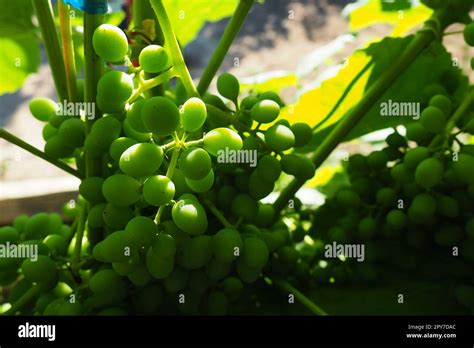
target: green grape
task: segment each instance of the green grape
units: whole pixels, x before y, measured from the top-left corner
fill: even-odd
[[[249,178],[248,187],[248,191],[251,197],[257,200],[262,199],[270,194],[273,190],[275,185],[273,181],[264,180],[258,173],[253,171]]]
[[[294,146],[297,147],[301,147],[307,145],[308,145],[311,140],[312,136],[312,129],[308,124],[304,123],[294,123],[290,128],[293,133],[295,137],[295,142]]]
[[[364,156],[360,154],[354,154],[349,157],[347,170],[349,173],[356,172],[365,172],[369,171],[369,165],[368,167],[367,157]]]
[[[99,205],[95,205],[89,210],[88,219],[88,226],[91,228],[99,228],[104,226],[104,224],[103,213],[106,206],[106,204],[97,204]]]
[[[165,97],[157,96],[159,97],[152,97],[148,99],[142,109],[142,119],[145,126],[149,131],[161,137],[170,135],[178,129],[180,121],[180,115],[178,107],[170,100]]]
[[[474,173],[474,157],[466,154],[459,154],[457,161],[453,161],[453,168],[458,177],[465,183],[470,184],[474,183],[474,176],[471,174]]]
[[[241,217],[248,221],[252,221],[256,217],[258,206],[258,202],[251,197],[247,194],[239,193],[233,200],[231,204],[231,210],[237,217]]]
[[[212,240],[210,236],[206,235],[202,235],[193,237],[188,240],[184,243],[183,248],[179,252],[178,257],[180,265],[189,270],[197,269],[203,267],[211,260],[212,256]]]
[[[163,257],[159,256],[150,249],[149,249],[146,256],[146,266],[148,271],[152,276],[153,278],[160,279],[164,279],[170,276],[174,269],[174,257]]]
[[[47,140],[44,147],[44,152],[49,156],[58,159],[65,158],[71,156],[74,150],[72,146],[66,142],[58,135],[54,135]]]
[[[134,139],[125,137],[122,137],[115,139],[110,146],[109,151],[109,152],[111,156],[114,161],[119,162],[121,155],[129,148],[137,143],[138,142]]]
[[[145,263],[139,263],[137,267],[133,269],[131,273],[129,274],[128,275],[128,279],[137,287],[141,288],[148,285],[153,279],[146,266]]]
[[[204,124],[206,120],[207,116],[207,112],[205,104],[201,99],[194,97],[187,100],[183,105],[180,112],[181,116],[181,123],[185,131],[189,132],[193,132],[199,130]]]
[[[279,106],[283,106],[284,103],[283,102],[278,94],[272,91],[268,91],[258,95],[258,99],[261,100],[272,100],[278,104]]]
[[[126,118],[129,124],[132,128],[138,132],[143,133],[147,133],[148,131],[147,127],[145,126],[143,122],[142,115],[143,106],[144,106],[146,102],[147,101],[143,99],[135,101],[131,106],[129,110],[128,108],[126,115]]]
[[[214,291],[209,294],[208,301],[208,306],[209,314],[211,315],[215,315],[222,316],[227,314],[228,308],[228,302],[227,298],[223,292],[219,291]]]
[[[474,217],[470,217],[467,221],[465,227],[465,231],[468,236],[470,239],[474,239]]]
[[[386,142],[390,147],[397,148],[402,148],[407,146],[407,142],[405,138],[403,136],[396,132],[393,133],[392,133],[386,138]]]
[[[172,218],[177,227],[178,227],[187,233],[194,236],[202,234],[206,231],[208,226],[207,217],[206,213],[204,209],[197,201],[189,199],[184,199],[177,202],[172,209]]]
[[[393,209],[388,213],[386,217],[387,223],[388,226],[394,230],[398,231],[402,229],[406,225],[407,221],[407,218],[404,212],[398,209]]]
[[[441,246],[451,247],[457,245],[462,240],[463,236],[463,232],[462,228],[456,225],[449,224],[445,224],[438,229],[435,233],[434,238],[436,243]]]
[[[295,142],[295,136],[289,127],[279,124],[281,125],[274,125],[267,129],[264,135],[266,144],[269,149],[276,152],[281,152],[289,149],[294,146]]]
[[[143,196],[146,202],[154,206],[159,206],[168,204],[174,196],[175,192],[175,186],[173,182],[167,177],[162,175],[156,175],[148,178],[145,182],[143,186]]]
[[[238,275],[243,282],[248,283],[254,283],[260,277],[262,269],[258,268],[254,268],[247,265],[243,258],[239,258],[237,261],[236,266],[236,270]]]
[[[263,227],[269,227],[272,223],[276,213],[274,208],[273,205],[269,204],[259,204],[257,214],[255,218],[255,222],[258,226]]]
[[[163,257],[173,257],[175,254],[177,249],[177,245],[176,241],[174,237],[170,235],[165,233],[161,233],[156,236],[153,241],[152,248],[153,253],[158,256]]]
[[[60,316],[79,316],[83,314],[84,309],[81,303],[80,302],[76,302],[72,303],[68,301],[64,301],[59,307],[56,313]]]
[[[444,169],[443,163],[439,160],[435,158],[429,158],[424,160],[416,167],[415,176],[416,183],[421,186],[427,189],[431,188],[437,185],[441,182],[443,177]]]
[[[44,238],[48,233],[48,229],[50,218],[47,213],[38,213],[30,217],[31,218],[26,222],[25,229],[25,234],[27,238],[31,238],[35,239]]]
[[[351,190],[347,189],[342,189],[337,193],[335,197],[337,202],[342,206],[348,208],[354,208],[358,207],[360,203],[360,199],[359,195],[355,192]]]
[[[121,276],[127,276],[133,272],[138,266],[140,263],[140,257],[138,254],[134,254],[136,255],[130,257],[127,261],[123,262],[113,262],[112,265],[114,272]],[[98,243],[102,245],[102,242]]]
[[[142,50],[139,55],[139,62],[140,66],[145,72],[152,73],[157,73],[167,69],[169,66],[169,60],[167,52],[162,46],[158,45],[149,45]]]
[[[377,203],[383,206],[389,207],[394,205],[396,203],[397,195],[395,190],[391,188],[387,187],[385,187],[377,191],[376,197]]]
[[[112,136],[112,134],[108,134],[104,136],[105,135],[98,132],[92,132],[85,138],[84,148],[85,152],[86,152],[94,158],[101,158],[105,154],[106,154],[111,144],[115,140]]]
[[[404,157],[404,164],[407,170],[415,170],[416,168],[421,162],[430,157],[430,151],[427,147],[419,146],[420,147],[413,148],[407,151]]]
[[[43,241],[43,242],[50,250],[53,255],[58,255],[63,256],[67,253],[68,243],[68,242],[65,237],[55,234],[54,234],[47,236]]]
[[[472,47],[474,47],[474,22],[472,22],[464,27],[464,31],[463,33],[464,39],[467,44]]]
[[[209,261],[209,262],[205,267],[205,273],[209,279],[213,281],[217,281],[222,279],[226,277],[231,272],[232,268],[232,263],[225,263],[218,260],[214,258]]]
[[[216,233],[212,238],[212,246],[215,257],[219,262],[228,263],[233,261],[238,258],[243,245],[241,237],[238,231],[234,229],[230,228],[224,228]]]
[[[130,220],[127,224],[125,228],[125,234],[124,238],[126,242],[133,250],[137,250],[140,248],[147,248],[151,246],[153,242],[155,236],[157,232],[157,227],[153,220],[149,218],[142,216],[137,216]]]
[[[11,243],[15,243],[19,241],[20,237],[20,235],[17,229],[11,226],[3,226],[5,227],[0,227],[0,244],[4,245],[8,242]]]
[[[139,143],[132,146],[125,150],[121,156],[119,161],[120,169],[126,174],[137,178],[149,176],[157,172],[163,161],[164,157],[163,150],[155,144],[149,143]]]
[[[217,80],[217,89],[220,95],[232,101],[236,102],[240,91],[240,87],[239,82],[235,76],[227,72],[220,75]]]
[[[406,135],[407,139],[408,139],[415,142],[420,145],[426,145],[430,142],[431,136],[428,131],[424,128],[424,126],[417,122],[418,123],[411,123],[406,126]]]
[[[125,231],[121,230],[120,231],[116,231],[110,234],[101,242],[101,246],[99,250],[99,253],[101,257],[109,262],[125,262],[130,259],[130,254],[129,252],[130,246],[126,239],[126,235]]]
[[[105,197],[102,193],[102,186],[105,180],[100,177],[87,177],[81,181],[79,188],[79,193],[89,202],[94,205],[105,201]]]
[[[239,113],[237,117],[238,121],[249,128],[250,130],[253,126],[253,123],[254,121],[251,116],[247,113]]]
[[[332,226],[328,231],[328,237],[330,241],[334,241],[340,243],[344,243],[348,241],[348,236],[346,232],[342,227],[338,226]]]
[[[232,276],[233,277],[228,277],[222,282],[222,286],[224,291],[226,295],[231,301],[235,301],[239,298],[243,291],[243,284],[240,279],[237,278]]]
[[[42,135],[43,139],[46,141],[52,137],[56,135],[58,135],[58,129],[49,123],[46,123],[44,127],[43,126]]]
[[[161,286],[157,284],[153,284],[141,289],[133,299],[133,304],[135,311],[141,314],[156,314],[162,304],[163,300],[163,295]]]
[[[281,173],[281,165],[279,161],[273,156],[269,155],[264,155],[259,161],[255,172],[262,180],[266,180],[271,182],[275,182],[279,177]]]
[[[398,148],[390,147],[392,146],[388,146],[382,149],[382,151],[386,154],[388,161],[394,161],[402,158],[403,156],[403,152],[401,152]]]
[[[240,105],[240,109],[243,110],[251,110],[252,108],[259,100],[260,99],[253,95],[249,95],[247,96],[241,100]]]
[[[439,215],[447,217],[454,218],[458,216],[459,214],[459,205],[457,201],[453,198],[448,196],[443,195],[437,198],[437,211]]]
[[[85,136],[85,128],[84,123],[78,118],[72,118],[68,119],[61,124],[59,128],[58,134],[64,143],[68,143],[71,146],[75,148],[80,147],[84,144]]]
[[[188,281],[189,276],[189,272],[184,269],[180,267],[176,267],[166,279],[164,279],[164,286],[167,291],[172,293],[177,292],[185,288]]]
[[[282,169],[286,173],[292,175],[301,180],[307,181],[313,177],[315,173],[315,167],[312,161],[307,157],[303,155],[299,154],[293,154],[283,155],[280,161]]]
[[[112,138],[114,139],[119,137],[121,132],[121,126],[120,122],[115,117],[111,116],[104,116],[93,123],[91,130],[92,133],[94,133],[101,135],[99,136]]]
[[[21,266],[21,271],[25,278],[26,279],[31,282],[35,282],[47,285],[53,285],[57,280],[57,271],[56,264],[47,256],[39,255],[35,261],[28,259],[24,260]]]
[[[360,221],[357,228],[358,235],[359,239],[363,241],[371,239],[374,235],[375,235],[377,226],[376,221],[375,219],[368,217],[361,219]]]
[[[186,178],[185,179],[186,185],[190,188],[195,192],[201,193],[209,191],[212,187],[214,183],[214,173],[212,169],[211,169],[207,175],[202,179],[197,180],[193,180]]]
[[[29,109],[32,115],[38,120],[43,122],[47,122],[51,119],[57,115],[58,110],[58,106],[55,102],[48,98],[38,97],[34,97],[36,98],[31,99],[29,103]]]
[[[227,108],[224,102],[219,96],[210,94],[206,94],[203,98],[203,101],[207,104],[213,105],[214,106],[221,110],[227,110]],[[222,126],[226,126],[227,124],[228,123],[221,125]]]
[[[382,169],[386,167],[388,161],[388,157],[386,153],[382,151],[373,151],[367,158],[367,162],[370,168],[374,170],[378,170]]]
[[[230,151],[237,151],[241,149],[243,144],[242,140],[238,134],[234,131],[230,129],[226,128],[216,128],[205,134],[203,139],[203,143],[204,149],[212,155],[217,157],[221,152],[229,150]]]
[[[117,174],[107,178],[104,182],[102,187],[102,191],[104,196],[108,202],[120,207],[128,206],[133,204],[140,199],[140,183],[136,180],[129,176],[122,174]]]
[[[128,52],[128,41],[126,36],[120,28],[110,24],[102,24],[97,28],[95,29],[92,40],[92,44],[95,51],[99,57],[106,61],[114,63],[116,62],[120,62],[124,59]]]
[[[271,100],[261,100],[251,108],[251,118],[260,123],[270,123],[274,121],[278,116],[280,112],[280,106],[275,102]]]
[[[429,105],[437,108],[442,111],[445,115],[450,115],[452,111],[453,107],[453,105],[450,98],[442,94],[441,94],[433,96],[430,100]]]
[[[426,130],[432,133],[437,133],[441,131],[444,127],[446,123],[447,119],[446,114],[443,113],[443,111],[434,106],[429,106],[421,113],[420,120],[421,123]]]
[[[89,281],[89,287],[92,292],[99,295],[104,295],[108,297],[110,302],[121,300],[126,297],[127,291],[127,283],[111,269],[104,269],[99,271],[92,276]]]
[[[188,148],[181,154],[178,163],[181,170],[187,179],[196,180],[203,179],[210,174],[212,164],[211,159],[208,153],[204,150],[200,148]]]
[[[269,252],[267,247],[265,243],[260,239],[256,237],[248,237],[243,240],[242,253],[242,259],[244,260],[245,264],[252,268],[261,268],[267,264],[269,256]]]
[[[99,80],[97,86],[97,99],[99,108],[104,112],[112,113],[120,111],[123,109],[123,103],[125,103],[132,94],[133,90],[133,80],[132,76],[120,71],[111,71],[104,74]],[[101,108],[101,102],[105,107],[106,108]]]
[[[422,222],[432,217],[436,210],[436,200],[430,195],[425,193],[421,193],[416,196],[413,200],[408,212],[409,217],[415,222]]]
[[[391,168],[390,174],[391,172],[391,177],[398,183],[402,183],[406,182],[407,178],[408,178],[409,174],[407,171],[405,164],[401,163],[400,163]]]
[[[422,92],[422,100],[427,102],[428,103],[433,96],[441,94],[449,97],[449,94],[444,87],[439,84],[435,83],[437,84],[431,84],[425,87]]]
[[[233,200],[237,193],[237,191],[235,187],[230,185],[223,185],[219,190],[217,196],[217,205],[223,209],[223,210],[227,210],[230,208],[227,202],[231,202]]]

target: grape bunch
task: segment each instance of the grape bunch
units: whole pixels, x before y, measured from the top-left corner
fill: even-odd
[[[343,284],[349,282],[375,283],[384,277],[381,270],[389,265],[405,272],[420,272],[440,280],[452,277],[455,285],[452,291],[453,298],[470,311],[474,311],[472,272],[474,261],[474,198],[474,146],[461,141],[474,133],[474,116],[472,108],[465,110],[463,114],[455,113],[456,102],[443,86],[438,85],[428,90],[443,93],[430,96],[419,119],[407,125],[405,136],[395,130],[386,139],[386,147],[367,155],[355,154],[350,156],[345,167],[349,181],[312,214],[313,226],[310,233],[315,243],[310,247],[306,246],[304,261],[308,262],[313,279],[320,284]],[[365,260],[358,262],[353,259],[325,259],[324,246],[334,242],[341,244],[363,244],[365,248]]]
[[[93,36],[93,47],[98,56],[110,64],[97,84],[96,106],[103,116],[92,121],[83,115],[65,117],[56,112],[56,103],[42,97],[31,101],[30,110],[34,117],[44,122],[45,153],[53,158],[74,161],[83,178],[79,187],[79,205],[72,217],[75,222],[71,228],[59,221],[57,215],[38,214],[30,218],[19,217],[13,226],[0,231],[0,236],[13,242],[36,243],[40,249],[38,264],[27,260],[9,265],[2,284],[9,284],[21,273],[24,278],[13,288],[9,302],[14,303],[20,293],[34,283],[40,286],[38,297],[21,312],[50,315],[81,314],[117,315],[132,313],[145,314],[161,313],[210,314],[243,313],[255,304],[248,285],[267,277],[288,275],[301,258],[293,245],[303,239],[306,232],[300,228],[295,234],[272,205],[260,201],[272,193],[282,173],[304,181],[313,177],[316,168],[309,158],[295,151],[309,144],[313,132],[310,125],[278,119],[283,102],[275,92],[252,93],[240,99],[240,83],[231,73],[222,73],[217,80],[218,95],[186,96],[181,82],[161,95],[152,95],[141,73],[152,73],[159,77],[174,68],[167,48],[149,44],[138,54],[139,67],[129,66],[129,48],[126,35],[116,27],[106,24],[98,27]],[[22,229],[22,220],[35,221],[42,227]],[[82,227],[84,231],[84,243],[78,243],[73,234]],[[121,64],[128,65],[126,72],[109,68]],[[86,162],[97,164],[92,173],[86,171]],[[79,265],[74,262],[79,254],[83,260]]]

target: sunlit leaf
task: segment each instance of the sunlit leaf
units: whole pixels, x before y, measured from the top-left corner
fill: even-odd
[[[273,91],[279,93],[283,89],[288,87],[297,86],[298,82],[298,77],[294,73],[286,71],[271,71],[241,79],[240,83],[242,90],[252,90],[258,92]]]
[[[22,35],[33,30],[34,26],[32,21],[33,11],[31,1],[21,1],[21,2],[9,0],[0,0],[0,37],[6,36],[10,38],[17,35]]]

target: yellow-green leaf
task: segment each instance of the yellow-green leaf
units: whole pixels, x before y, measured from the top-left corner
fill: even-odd
[[[298,78],[295,73],[291,72],[283,71],[272,71],[245,78],[240,79],[240,85],[242,90],[251,90],[258,93],[258,92],[273,91],[279,93],[285,88],[299,85],[298,84]]]

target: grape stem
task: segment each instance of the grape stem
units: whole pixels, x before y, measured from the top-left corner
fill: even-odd
[[[211,82],[222,63],[229,49],[236,37],[241,27],[252,7],[255,0],[241,0],[238,5],[224,32],[205,69],[198,84],[197,90],[202,97],[205,94]]]
[[[64,0],[59,0],[58,3],[59,25],[60,30],[62,47],[63,51],[65,66],[66,79],[67,83],[69,101],[74,102],[76,101],[76,94],[77,90],[76,79],[76,69],[74,57],[74,49],[72,35],[72,31],[69,14],[69,5],[64,4]]]
[[[398,59],[368,90],[362,99],[334,128],[310,157],[314,164],[316,169],[319,168],[326,159],[338,145],[342,142],[349,133],[367,113],[404,71],[421,53],[427,47],[436,39],[437,35],[432,31],[425,28],[418,32],[415,36],[405,50]],[[290,198],[305,184],[305,180],[299,180],[294,178],[282,191],[274,204],[275,210],[277,212],[281,211],[287,203]]]
[[[60,160],[57,160],[49,156],[43,152],[17,137],[5,130],[6,129],[0,128],[0,137],[11,143],[40,158],[50,163],[68,173],[80,179],[84,178],[79,172]]]
[[[328,314],[307,297],[297,289],[288,282],[284,280],[280,279],[273,279],[274,283],[283,290],[291,294],[304,306],[313,313],[320,316],[324,316],[328,315]]]
[[[185,62],[174,31],[164,6],[161,0],[150,0],[151,5],[159,22],[165,41],[165,46],[167,46],[174,68],[178,74],[189,97],[198,97],[199,95],[198,91],[197,91]]]
[[[210,201],[206,199],[203,199],[203,200],[205,204],[208,208],[219,221],[224,227],[229,228],[235,228],[235,225],[231,224],[225,217],[221,211]]]
[[[67,100],[68,92],[65,63],[62,54],[54,20],[54,16],[50,1],[38,0],[33,0],[33,6],[35,11],[42,37],[48,59],[52,74],[56,89],[57,97],[60,102]]]
[[[11,307],[11,308],[4,312],[2,315],[6,316],[11,315],[13,315],[24,307],[29,304],[41,293],[41,289],[39,284],[37,284],[33,286],[22,295]]]
[[[134,92],[128,100],[127,103],[131,104],[142,94],[146,91],[162,84],[166,82],[174,77],[178,76],[176,69],[172,68],[157,76],[147,80],[140,80],[140,85]]]

